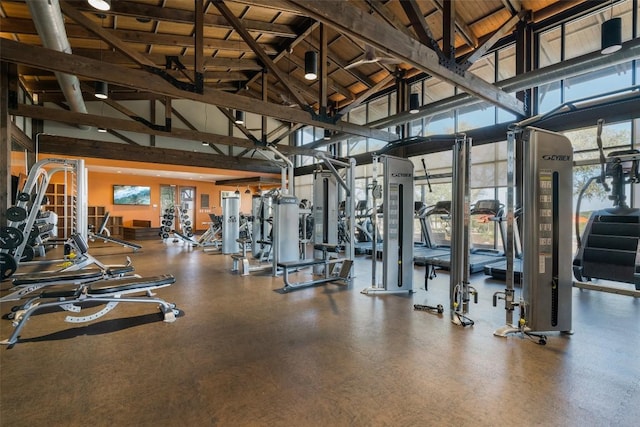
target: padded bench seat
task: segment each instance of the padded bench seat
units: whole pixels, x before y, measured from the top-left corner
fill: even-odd
[[[30,274],[13,279],[12,283],[15,286],[20,286],[41,283],[66,282],[79,281],[86,281],[92,279],[100,279],[103,275],[103,271],[99,269],[67,272],[46,272]]]
[[[88,294],[93,295],[97,295],[112,294],[120,292],[159,286],[168,285],[175,283],[175,276],[167,274],[163,275],[150,277],[136,278],[124,281],[105,281],[91,284],[88,288]]]
[[[305,259],[301,260],[294,261],[278,262],[276,266],[286,269],[302,267],[318,265],[323,264],[327,262],[327,260],[321,259]]]

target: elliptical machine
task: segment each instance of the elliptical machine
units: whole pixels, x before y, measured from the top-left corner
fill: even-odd
[[[590,281],[594,278],[634,284],[636,291],[640,290],[640,209],[629,207],[626,202],[625,185],[640,183],[639,165],[640,161],[640,151],[636,149],[611,152],[605,159],[601,137],[603,120],[598,120],[597,142],[600,155],[601,172],[599,176],[591,177],[580,191],[576,206],[575,228],[578,250],[573,262],[573,273],[578,282],[573,286],[601,291],[619,293],[640,297],[639,292],[629,292],[605,286],[596,286],[581,282]],[[595,211],[591,215],[581,238],[579,232],[579,217],[581,200],[587,189],[594,181],[602,185],[610,194],[608,198],[613,201],[613,207]],[[607,184],[607,179],[611,179],[611,185]]]

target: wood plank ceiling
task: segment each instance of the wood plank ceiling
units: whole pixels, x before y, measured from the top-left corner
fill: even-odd
[[[199,100],[219,106],[232,123],[232,107],[279,119],[285,132],[264,129],[257,137],[245,129],[246,143],[239,138],[223,140],[223,144],[247,148],[258,141],[272,143],[286,140],[287,130],[300,124],[313,124],[337,131],[392,140],[394,135],[341,122],[335,115],[359,104],[372,94],[394,84],[397,77],[408,78],[425,72],[455,84],[464,91],[518,113],[524,112],[519,101],[465,70],[464,57],[474,60],[501,36],[510,34],[518,20],[545,16],[579,5],[583,0],[494,0],[472,1],[428,0],[347,0],[343,1],[253,0],[111,0],[111,11],[99,12],[83,0],[60,0],[65,27],[80,80],[83,99],[93,99],[93,80],[102,79],[109,81],[110,105],[127,115],[126,108],[117,106],[124,101],[157,99],[166,103],[173,99]],[[67,71],[62,61],[55,55],[47,59],[34,50],[36,57],[24,60],[2,56],[10,62],[18,62],[19,78],[26,89],[41,102],[51,102],[64,107],[66,102],[52,71]],[[42,46],[26,1],[2,0],[0,4],[0,51],[17,51],[20,46]],[[304,55],[309,50],[319,52],[321,77],[313,82],[304,79]],[[164,81],[155,86],[139,87],[146,72],[150,82],[162,76]],[[195,134],[185,138],[209,140],[214,149],[218,141]],[[92,70],[96,60],[103,66],[101,73]],[[53,119],[44,113],[40,116],[30,110],[26,114]],[[95,125],[95,118],[86,120],[86,124]],[[198,86],[199,71],[202,78],[202,87]],[[149,135],[159,131],[150,127]],[[219,90],[230,95],[221,97]]]

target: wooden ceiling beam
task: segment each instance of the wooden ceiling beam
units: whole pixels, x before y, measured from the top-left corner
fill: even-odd
[[[80,124],[98,128],[112,129],[179,139],[190,141],[206,142],[217,144],[251,149],[256,148],[254,142],[236,137],[214,134],[184,129],[174,128],[170,132],[151,128],[140,122],[136,121],[104,116],[100,116],[44,107],[23,104],[19,104],[16,108],[10,109],[11,114],[43,120],[47,120],[74,125]],[[282,146],[277,148],[286,155],[313,155],[315,151],[296,147]]]
[[[191,24],[195,21],[195,15],[193,11],[173,8],[155,6],[146,4],[141,4],[128,1],[118,0],[112,2],[110,11],[105,13],[111,15],[116,15],[157,20],[157,21],[182,23]],[[289,38],[296,38],[296,31],[291,26],[280,24],[272,24],[254,20],[246,19],[242,21],[249,31],[254,32],[268,34],[275,36]],[[203,15],[203,23],[205,27],[229,28],[228,22],[221,16],[213,15],[208,13]],[[91,12],[95,12],[95,10],[85,2],[79,2],[76,9]]]
[[[103,29],[104,33],[118,39],[123,42],[148,45],[150,44],[174,47],[191,47],[195,45],[194,38],[190,36],[167,34],[156,34],[143,31],[108,29]],[[37,35],[33,21],[28,19],[8,18],[0,18],[0,28],[5,32],[20,35]],[[234,51],[252,51],[246,43],[234,41],[209,38],[203,38],[203,46],[207,49]],[[70,39],[102,39],[98,35],[78,25],[66,24],[65,28]],[[155,63],[164,64],[164,58],[160,61],[151,59],[166,56],[164,55],[150,55],[137,52],[139,56],[146,57]],[[266,44],[260,44],[270,56],[278,52],[273,46]],[[106,60],[109,54],[106,50],[103,54]],[[191,56],[182,56],[186,59]]]
[[[422,13],[419,6],[415,0],[402,0],[400,3],[409,21],[417,36],[419,41],[428,46],[440,56],[444,58],[445,56],[442,50],[438,44]]]
[[[39,151],[42,153],[106,159],[173,165],[178,165],[269,173],[279,173],[280,169],[273,166],[271,162],[265,160],[248,158],[237,158],[200,152],[154,147],[127,145],[119,143],[83,139],[43,134],[39,138]]]
[[[313,18],[324,22],[340,31],[360,39],[381,51],[394,56],[412,65],[417,68],[459,87],[468,93],[515,114],[519,116],[526,116],[525,108],[522,102],[493,85],[468,72],[459,74],[452,71],[440,64],[436,53],[431,49],[401,32],[390,27],[381,29],[377,18],[364,14],[348,2],[316,2],[309,0],[288,0],[287,3],[298,6]],[[277,2],[283,0],[273,0]]]
[[[94,34],[114,48],[121,52],[136,63],[145,66],[157,67],[155,64],[143,55],[133,50],[120,39],[101,27],[98,26],[92,21],[76,9],[65,0],[59,0],[60,6],[64,14],[75,22]]]
[[[387,6],[380,0],[367,0],[366,3],[360,0],[359,4],[363,4],[370,7],[388,23],[396,29],[405,33],[408,37],[415,38],[415,35],[408,29],[405,26],[395,14],[391,12]],[[399,1],[404,9],[406,0]],[[424,20],[422,16],[420,17]],[[416,30],[414,27],[414,31]]]
[[[219,11],[229,22],[235,30],[251,48],[261,61],[269,70],[283,85],[291,94],[301,107],[307,103],[304,97],[289,82],[285,74],[281,71],[253,37],[245,28],[241,22],[231,11],[222,0],[214,0],[213,3]]]
[[[458,30],[461,36],[470,47],[475,48],[479,45],[478,40],[469,26],[465,22],[460,15],[456,13],[454,16],[455,26]],[[444,11],[444,7],[443,3],[448,0],[431,0],[438,9],[442,12]]]
[[[527,15],[527,11],[521,10],[510,18],[487,39],[465,59],[466,64],[462,66],[466,69],[487,53],[495,43],[505,36],[510,33],[514,26]]]
[[[71,73],[91,79],[104,81],[136,90],[150,92],[179,99],[185,99],[228,108],[238,109],[291,122],[324,127],[332,130],[388,141],[396,140],[397,136],[388,132],[340,121],[333,123],[324,123],[315,119],[306,111],[265,102],[207,87],[202,94],[178,89],[160,77],[145,71],[127,68],[113,64],[106,68],[102,62],[70,54],[66,54],[6,39],[0,39],[0,60],[42,68],[47,70]]]

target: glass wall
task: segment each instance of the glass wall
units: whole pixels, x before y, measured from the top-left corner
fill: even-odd
[[[615,2],[613,10],[607,5],[598,11],[563,22],[551,28],[540,29],[536,34],[535,67],[542,68],[589,53],[600,51],[600,24],[613,15],[621,17],[623,22],[623,42],[638,35],[639,22],[633,22],[633,0]],[[614,91],[640,84],[640,59],[599,70],[588,71],[583,74],[540,85],[534,89],[534,111],[541,113],[548,112],[565,103]],[[409,124],[409,136],[449,135],[496,124],[514,122],[514,115],[484,102],[476,102],[465,106],[412,120]],[[504,199],[506,182],[506,141],[494,144],[473,148],[472,157],[472,199],[487,198]],[[451,182],[445,175],[451,173],[451,152],[426,155],[413,159],[416,171],[422,171],[421,158],[425,159],[429,174],[440,177],[431,180],[431,192],[424,179],[416,181],[415,199],[431,205],[440,200],[448,200],[451,196]],[[509,44],[489,53],[470,67],[470,71],[487,82],[493,83],[514,77],[516,73],[515,45]],[[575,194],[599,160],[595,144],[596,133],[595,122],[591,128],[574,130],[566,133],[575,148],[576,171]],[[351,111],[348,122],[365,125],[396,113],[396,93],[392,92],[368,102]],[[634,146],[633,137],[638,138],[640,131],[631,121],[620,123],[606,123],[602,137],[606,153]],[[429,77],[411,83],[409,92],[421,94],[422,105],[436,104],[457,94],[455,87],[434,77]],[[352,155],[381,149],[386,143],[355,137],[343,142],[341,155]],[[600,199],[608,203],[606,195],[599,193]]]

